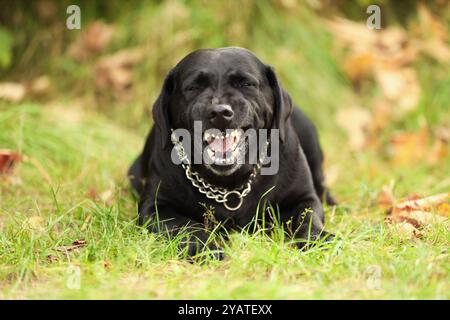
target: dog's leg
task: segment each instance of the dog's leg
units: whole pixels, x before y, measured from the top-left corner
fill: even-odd
[[[187,218],[181,215],[174,209],[159,203],[156,210],[153,199],[149,197],[139,203],[139,224],[146,227],[150,232],[165,234],[164,235],[171,239],[183,234],[180,249],[186,249],[189,257],[193,257],[206,249],[214,251],[213,257],[219,260],[223,259],[223,252],[220,250],[213,244],[208,242],[210,234],[205,229],[201,223]]]
[[[311,244],[311,242],[324,240],[325,241],[329,241],[333,239],[334,235],[324,230],[324,218],[323,209],[319,199],[315,194],[304,196],[295,207],[282,209],[281,212],[280,217],[284,227],[289,234],[295,239],[301,240],[297,244],[298,248],[303,249],[308,248]]]
[[[133,188],[133,189],[137,191],[137,195],[141,193],[143,188],[143,180],[142,159],[142,155],[139,155],[130,167],[128,171],[128,176],[130,183]]]
[[[314,124],[312,122],[299,108],[295,108],[291,118],[294,129],[299,139],[302,148],[306,157],[312,176],[315,190],[320,200],[327,203],[329,205],[336,205],[337,203],[331,195],[329,191],[325,186],[324,180],[323,165],[324,156],[323,156],[317,131]]]

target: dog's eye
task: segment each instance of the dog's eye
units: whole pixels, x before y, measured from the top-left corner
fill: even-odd
[[[240,88],[247,87],[245,88],[251,87],[255,87],[256,85],[250,82],[246,81],[241,81],[243,82],[238,82],[237,81],[236,86]]]
[[[187,86],[185,90],[189,92],[195,91],[201,88],[198,86]]]

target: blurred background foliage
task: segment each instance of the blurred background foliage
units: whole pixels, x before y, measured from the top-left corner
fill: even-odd
[[[326,297],[440,298],[448,296],[448,227],[430,228],[434,214],[449,217],[450,164],[448,160],[450,136],[450,5],[448,0],[423,1],[415,0],[303,0],[170,0],[166,1],[36,0],[0,0],[0,285],[17,287],[28,278],[35,282],[18,293],[17,297],[128,297],[145,292],[158,298],[189,297],[321,298]],[[267,247],[241,238],[233,245],[241,251],[233,255],[228,264],[201,272],[198,266],[173,264],[176,246],[170,241],[163,250],[160,243],[132,232],[137,209],[135,201],[128,194],[127,168],[143,146],[144,138],[152,124],[151,105],[159,93],[164,77],[177,62],[194,49],[240,45],[251,50],[266,63],[274,67],[283,85],[295,102],[316,122],[325,156],[326,182],[341,205],[327,209],[327,227],[350,240],[344,247],[297,256],[284,246]],[[64,290],[66,263],[80,263],[83,269],[83,290]],[[367,290],[363,269],[380,264],[383,274],[383,290]],[[66,27],[67,7],[75,3],[81,8],[81,30],[70,30]],[[381,30],[370,30],[366,25],[368,7],[376,3],[381,9]],[[402,204],[402,198],[429,203],[433,194],[434,207],[416,211]],[[56,254],[55,248],[81,241],[86,246],[78,252]],[[116,278],[97,276],[97,265],[109,275],[111,266]],[[128,276],[149,287],[136,287]],[[142,281],[142,269],[150,276]]]
[[[242,46],[254,51],[263,61],[275,67],[284,85],[294,99],[318,124],[321,129],[326,128],[332,145],[338,131],[341,137],[346,133],[352,150],[393,140],[392,131],[397,129],[418,130],[425,124],[429,127],[445,127],[447,131],[440,131],[441,140],[448,139],[448,108],[450,81],[449,69],[448,26],[450,19],[449,3],[445,0],[431,1],[374,1],[381,9],[382,30],[370,30],[365,27],[367,16],[366,9],[373,1],[289,0],[199,1],[76,1],[81,9],[81,30],[68,30],[65,23],[68,16],[66,9],[74,1],[10,1],[0,0],[0,81],[18,85],[3,90],[20,90],[9,100],[68,101],[76,107],[97,110],[130,129],[138,128],[141,133],[147,130],[151,119],[150,106],[158,94],[165,74],[184,56],[195,49],[228,46]]]

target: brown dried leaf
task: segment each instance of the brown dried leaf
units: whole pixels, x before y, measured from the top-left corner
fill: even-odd
[[[391,207],[387,211],[389,215],[386,220],[390,226],[394,225],[394,230],[403,237],[410,238],[415,237],[419,237],[423,235],[423,227],[427,226],[447,220],[448,215],[450,211],[450,205],[447,203],[450,198],[450,193],[443,193],[424,198],[416,195],[411,195],[404,200],[399,202]]]
[[[57,251],[62,252],[69,252],[83,247],[87,244],[85,240],[83,239],[79,239],[81,240],[75,240],[71,245],[67,246],[61,246],[56,248]]]
[[[14,167],[21,159],[22,158],[19,153],[16,152],[11,150],[5,149],[0,149],[0,174],[2,174],[11,173]]]
[[[29,88],[29,93],[30,93],[36,96],[41,96],[45,95],[49,92],[50,88],[50,80],[48,76],[44,75],[35,79],[30,83]]]
[[[8,82],[2,82],[4,83],[0,83],[0,99],[2,99],[11,102],[20,102],[24,98],[26,93],[26,89],[24,85],[20,83]]]
[[[417,132],[403,132],[396,134],[391,138],[390,143],[390,149],[391,159],[394,164],[399,165],[406,165],[413,164],[420,160],[427,154],[428,138],[428,131],[425,127],[421,131]]]
[[[335,35],[338,41],[342,46],[347,47],[355,47],[364,48],[371,47],[375,44],[376,40],[376,33],[366,27],[367,25],[338,17],[332,20],[325,21],[327,27],[329,31]]]
[[[395,202],[395,198],[393,192],[394,183],[390,183],[389,185],[384,185],[378,195],[378,205],[383,208],[385,209],[389,208],[393,206]]]
[[[400,238],[405,239],[419,238],[423,236],[423,233],[412,224],[408,222],[403,221],[397,222],[399,221],[392,221],[392,219],[387,219],[389,229],[397,234]]]
[[[439,18],[431,13],[423,3],[419,3],[418,6],[419,26],[421,38],[419,42],[419,45],[424,52],[441,63],[446,63],[450,62],[450,49],[447,43],[448,33],[446,26],[441,22]]]
[[[448,153],[448,144],[442,140],[441,141],[440,139],[435,141],[428,155],[427,161],[431,164],[435,164],[439,162],[440,160],[447,159]]]
[[[441,215],[442,216],[449,218],[450,216],[450,204],[446,203],[442,203],[438,205],[437,204],[435,212]]]
[[[141,48],[133,48],[131,49],[124,49],[110,56],[104,57],[97,62],[95,69],[95,80],[96,86],[99,91],[111,91],[115,92],[117,98],[124,98],[127,91],[132,85],[133,76],[132,67],[143,59],[145,55],[145,51]]]
[[[359,81],[367,76],[372,73],[372,69],[374,64],[374,60],[375,58],[372,53],[366,51],[351,53],[344,58],[343,67],[350,80],[354,82]]]
[[[417,77],[416,72],[411,68],[399,68],[384,64],[380,64],[374,71],[375,78],[380,86],[382,90],[384,97],[392,101],[392,114],[399,118],[416,107],[419,101],[421,92],[420,86]]]
[[[54,255],[50,254],[48,256],[47,254],[47,258],[46,256],[48,262],[50,263],[54,263],[58,261],[58,257]]]
[[[100,21],[96,21],[88,25],[85,30],[79,38],[70,46],[68,54],[72,58],[78,61],[82,61],[87,59],[93,55],[101,53],[107,46],[112,38],[113,32],[113,27],[105,23]]]
[[[405,201],[400,202],[395,205],[394,212],[407,211],[416,211],[429,210],[439,205],[446,203],[450,198],[450,193],[442,193],[436,195],[423,198],[415,199],[409,199]]]
[[[367,141],[367,131],[371,118],[370,112],[362,108],[357,106],[352,107],[344,108],[338,110],[337,117],[337,122],[340,127],[346,132],[349,140],[349,144],[352,149],[358,150],[364,147]]]

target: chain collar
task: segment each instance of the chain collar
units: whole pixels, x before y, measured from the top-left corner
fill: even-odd
[[[269,142],[268,140],[258,162],[254,167],[247,181],[237,188],[232,190],[210,184],[203,179],[198,172],[192,169],[191,163],[186,153],[182,144],[175,135],[172,128],[171,140],[176,150],[181,163],[181,165],[185,172],[186,177],[197,190],[208,198],[214,200],[218,203],[223,204],[226,209],[230,211],[236,211],[242,206],[244,198],[250,193],[252,184],[260,170],[263,162],[265,159],[267,149]],[[233,195],[237,197],[239,201],[234,207],[227,203]]]

